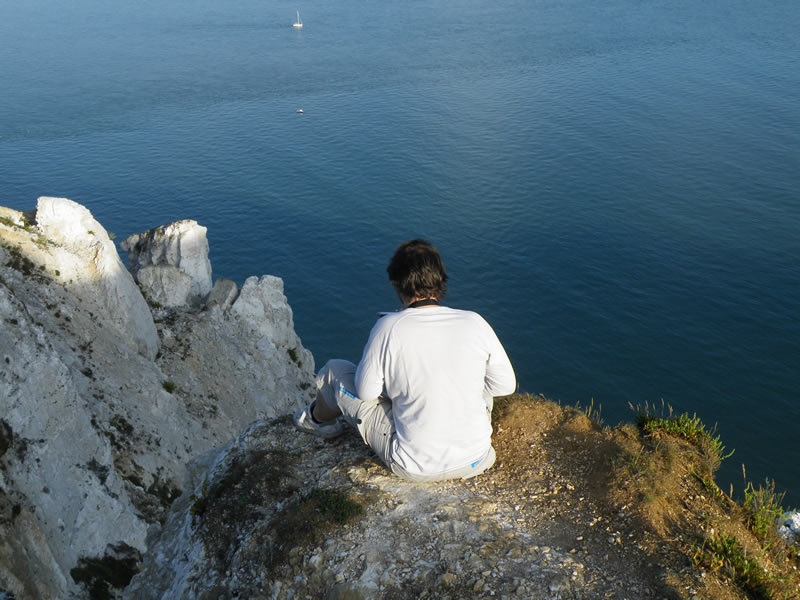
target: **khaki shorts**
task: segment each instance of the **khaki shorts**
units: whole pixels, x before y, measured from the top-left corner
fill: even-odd
[[[335,359],[329,361],[320,370],[316,379],[316,385],[326,404],[332,409],[337,406],[342,412],[344,421],[358,431],[365,443],[371,448],[393,473],[406,480],[418,482],[438,481],[459,478],[466,479],[476,476],[492,466],[497,456],[491,446],[484,456],[470,465],[442,473],[427,475],[410,473],[393,461],[391,454],[392,440],[395,433],[391,401],[383,397],[363,401],[356,395],[355,386],[356,365],[348,361]]]

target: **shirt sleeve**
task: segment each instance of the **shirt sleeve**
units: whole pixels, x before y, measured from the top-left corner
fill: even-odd
[[[374,399],[382,394],[384,386],[384,376],[382,356],[385,337],[380,318],[371,331],[360,362],[356,370],[355,383],[357,395],[362,399]]]
[[[486,366],[486,372],[484,380],[484,391],[493,397],[502,396],[513,393],[516,389],[516,380],[514,371],[510,361],[502,345],[494,332],[487,322],[489,349],[489,355]]]

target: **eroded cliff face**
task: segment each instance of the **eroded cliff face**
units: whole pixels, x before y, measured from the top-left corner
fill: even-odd
[[[280,278],[250,278],[240,291],[234,283],[221,281],[209,292],[210,273],[204,229],[191,221],[139,234],[137,272],[158,272],[165,285],[177,279],[186,282],[185,303],[172,301],[170,307],[149,307],[136,282],[120,260],[113,242],[87,209],[67,199],[39,198],[36,210],[26,214],[0,207],[0,590],[22,598],[82,596],[105,587],[94,575],[110,566],[129,578],[138,567],[149,527],[158,529],[170,504],[187,487],[187,462],[228,441],[255,420],[285,414],[310,400],[314,362],[297,337]],[[165,292],[152,277],[147,280],[148,297]],[[178,260],[153,263],[161,255]],[[167,230],[174,235],[167,239],[157,232]]]

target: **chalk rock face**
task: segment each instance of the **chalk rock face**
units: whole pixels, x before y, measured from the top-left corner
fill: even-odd
[[[96,312],[139,352],[149,359],[154,358],[158,350],[158,338],[150,311],[131,276],[120,260],[114,244],[103,227],[96,221],[85,207],[65,198],[40,197],[38,201],[36,215],[36,223],[41,236],[48,241],[29,250],[38,255],[47,255],[46,262],[66,285],[89,306],[95,306]]]
[[[118,571],[133,573],[146,545],[147,530],[159,528],[169,506],[188,486],[186,464],[230,439],[255,420],[286,414],[311,400],[314,360],[293,332],[290,310],[278,279],[266,291],[255,289],[251,301],[272,306],[260,317],[289,319],[284,323],[267,325],[248,322],[230,307],[236,288],[226,285],[225,301],[205,310],[155,310],[155,319],[129,273],[123,268],[107,235],[86,209],[68,200],[43,198],[32,224],[21,212],[0,208],[0,598],[5,591],[17,598],[87,597],[90,586],[113,593],[113,582],[98,581],[97,560],[107,560]],[[275,337],[265,337],[264,331],[275,331]]]
[[[140,268],[137,274],[137,279],[140,285],[147,295],[148,299],[163,306],[170,307],[185,306],[190,300],[193,283],[192,277],[179,269],[168,265],[152,265]]]
[[[785,513],[782,521],[778,528],[779,535],[787,540],[791,544],[795,543],[796,540],[800,539],[800,511],[790,512]]]
[[[251,277],[246,280],[237,298],[232,307],[233,312],[239,315],[254,333],[270,340],[277,344],[291,347],[297,344],[297,338],[294,331],[293,315],[283,293],[283,284],[282,279],[267,275],[260,278]]]
[[[199,225],[194,220],[183,220],[161,227],[155,228],[143,233],[131,235],[121,243],[121,248],[129,253],[129,267],[149,297],[166,306],[180,306],[188,301],[198,303],[206,298],[212,288],[211,267],[208,257],[209,248],[206,236],[207,228]],[[182,289],[184,285],[176,271],[190,277],[191,281],[190,291],[186,298],[182,298],[180,293],[171,289],[178,282]],[[161,267],[156,271],[146,269],[143,275],[140,270],[152,266]]]
[[[238,295],[238,288],[235,282],[221,279],[216,281],[212,290],[207,300],[208,307],[217,306],[223,309],[230,308]]]

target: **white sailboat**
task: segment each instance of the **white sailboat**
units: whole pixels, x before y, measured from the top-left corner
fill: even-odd
[[[299,13],[299,11],[297,11],[296,22],[292,24],[294,28],[302,28],[303,26]]]

